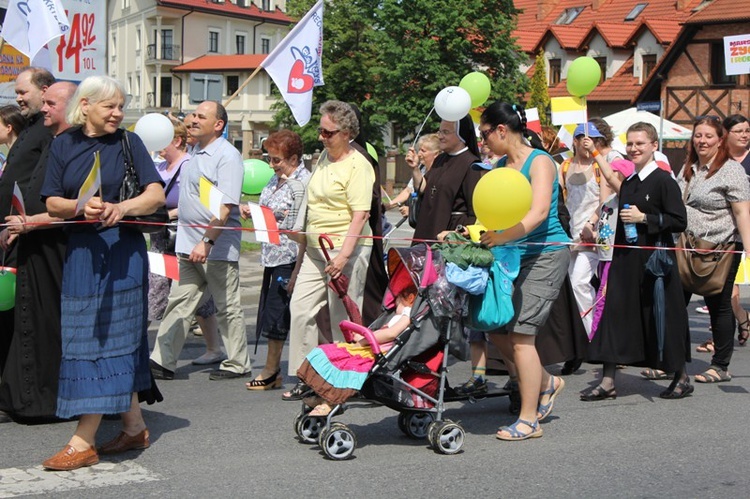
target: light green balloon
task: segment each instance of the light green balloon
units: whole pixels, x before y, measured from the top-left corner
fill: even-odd
[[[11,271],[5,268],[0,271],[0,311],[7,311],[12,309],[15,305],[16,275]]]
[[[273,176],[274,172],[270,165],[264,161],[257,159],[248,159],[243,161],[244,173],[242,191],[244,194],[253,195],[260,194],[262,190],[268,183]]]
[[[378,155],[376,150],[373,145],[368,142],[366,144],[366,148],[367,152],[371,155],[376,162],[378,161]]]
[[[594,59],[587,56],[576,58],[570,66],[567,73],[567,89],[570,94],[576,97],[582,97],[588,95],[596,88],[600,81],[601,77],[601,69],[598,62]]]
[[[472,108],[480,106],[486,102],[491,92],[491,84],[488,77],[484,73],[478,72],[473,72],[464,76],[460,82],[459,86],[468,92],[471,98],[471,104]]]

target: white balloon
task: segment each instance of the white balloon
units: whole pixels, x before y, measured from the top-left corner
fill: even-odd
[[[151,113],[145,115],[138,120],[133,131],[141,138],[148,151],[158,151],[162,150],[170,144],[174,137],[174,130],[172,122],[167,116],[157,113]]]
[[[458,121],[469,113],[471,106],[471,97],[466,90],[457,86],[449,86],[440,91],[436,97],[434,103],[435,111],[443,120],[450,121]]]

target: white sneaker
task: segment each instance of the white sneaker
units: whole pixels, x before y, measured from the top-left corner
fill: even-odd
[[[695,308],[695,310],[697,313],[704,314],[709,314],[709,311],[707,306],[705,304],[704,306],[700,306]]]
[[[221,362],[227,358],[225,354],[222,352],[215,353],[207,352],[192,361],[192,365],[206,365],[217,364]]]

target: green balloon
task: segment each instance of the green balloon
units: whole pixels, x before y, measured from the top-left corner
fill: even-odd
[[[570,66],[567,73],[567,89],[570,94],[576,97],[582,97],[588,95],[596,88],[600,81],[601,77],[601,69],[598,62],[590,57],[586,56],[577,58]]]
[[[468,92],[471,98],[471,104],[472,108],[480,106],[486,102],[491,92],[491,85],[489,79],[484,73],[478,72],[473,72],[464,76],[458,86]]]
[[[375,161],[378,161],[378,155],[376,150],[373,145],[368,142],[366,144],[366,150]]]
[[[7,311],[12,309],[15,305],[16,274],[6,267],[0,270],[0,311]]]
[[[244,173],[242,193],[252,195],[260,194],[262,190],[268,183],[273,176],[274,172],[270,165],[264,161],[257,159],[248,159],[243,161],[244,169]]]

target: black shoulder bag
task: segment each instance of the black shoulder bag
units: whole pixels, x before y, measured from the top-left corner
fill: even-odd
[[[416,228],[419,211],[422,198],[420,191],[421,187],[425,180],[423,175],[419,185],[415,190],[410,196],[407,201],[407,205],[409,209],[408,214],[408,222],[411,228]]]
[[[125,161],[125,172],[122,184],[120,188],[119,200],[120,202],[137,197],[142,193],[135,168],[127,130],[122,132],[122,144]],[[164,230],[164,224],[169,223],[169,216],[165,205],[162,205],[153,213],[149,215],[130,216],[122,218],[124,221],[133,222],[147,222],[142,224],[138,223],[129,223],[123,224],[125,227],[145,233],[154,233]]]

